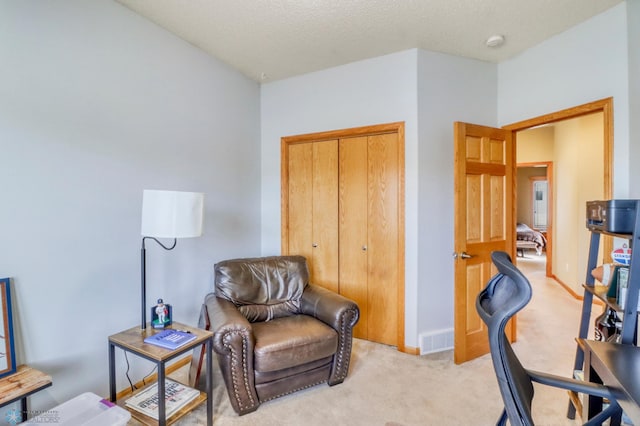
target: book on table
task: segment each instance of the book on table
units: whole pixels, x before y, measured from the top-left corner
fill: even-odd
[[[168,418],[176,412],[195,399],[200,393],[199,391],[169,379],[165,379],[165,417]],[[126,406],[155,419],[158,420],[158,388],[157,383],[151,385],[141,392],[136,394],[125,401]]]
[[[169,349],[175,349],[197,338],[195,335],[191,333],[179,330],[171,329],[167,329],[165,330],[145,338],[143,342]]]

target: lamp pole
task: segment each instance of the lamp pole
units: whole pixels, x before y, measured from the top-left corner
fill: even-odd
[[[174,238],[173,244],[169,247],[162,244],[159,240],[154,237],[146,236],[142,238],[141,253],[141,330],[146,330],[146,263],[146,255],[145,240],[149,238],[157,242],[160,246],[166,250],[171,250],[176,247],[177,242],[177,238]]]
[[[141,330],[146,330],[146,256],[145,241],[146,237],[142,237],[141,258]]]

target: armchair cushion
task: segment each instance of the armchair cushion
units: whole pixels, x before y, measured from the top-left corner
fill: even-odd
[[[254,323],[252,327],[256,343],[254,349],[254,369],[261,373],[285,369],[331,356],[336,352],[338,343],[338,336],[335,330],[323,323],[307,315],[297,315],[266,322]]]

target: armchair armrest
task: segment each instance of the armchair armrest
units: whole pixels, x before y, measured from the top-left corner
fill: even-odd
[[[210,322],[210,328],[213,332],[213,350],[217,353],[219,366],[228,391],[231,403],[238,414],[245,414],[256,410],[260,403],[255,390],[253,364],[253,359],[255,340],[250,322],[244,317],[232,302],[217,297],[212,293],[205,298],[204,308]]]
[[[221,355],[228,355],[233,344],[240,344],[244,346],[246,350],[253,352],[254,341],[251,324],[242,314],[232,302],[215,296],[212,292],[205,299],[205,305],[210,325],[210,329],[214,332],[213,341],[214,341],[213,348],[215,352]]]
[[[343,382],[348,372],[352,346],[352,330],[359,319],[359,309],[356,303],[338,294],[318,286],[308,284],[302,294],[300,312],[318,319],[335,329],[338,334],[338,347],[334,359],[328,384],[332,386]]]
[[[346,327],[350,329],[355,326],[359,318],[359,309],[356,303],[345,297],[319,286],[308,284],[302,295],[300,308],[301,313],[312,316],[319,319],[339,332]]]

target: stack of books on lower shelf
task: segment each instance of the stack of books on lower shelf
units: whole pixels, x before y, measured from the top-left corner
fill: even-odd
[[[199,391],[169,379],[165,379],[165,417],[168,418],[195,399],[199,395]],[[126,400],[125,405],[130,408],[154,419],[158,420],[158,389],[157,382]]]

